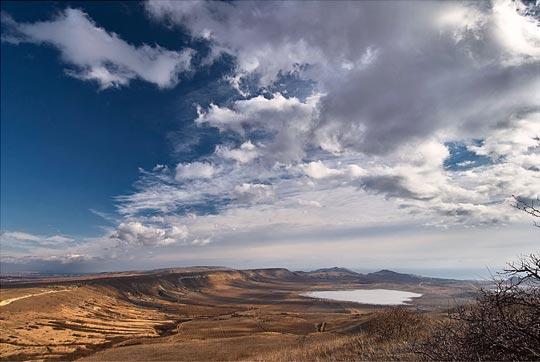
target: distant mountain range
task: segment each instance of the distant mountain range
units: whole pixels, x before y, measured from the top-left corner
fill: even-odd
[[[365,274],[356,272],[346,268],[340,267],[333,267],[329,268],[322,268],[307,272],[300,271],[294,272],[305,277],[311,278],[328,279],[335,279],[352,280],[365,283],[401,283],[442,282],[452,282],[456,280],[452,279],[448,279],[427,277],[411,274],[400,273],[385,269],[375,272]]]
[[[452,283],[458,280],[426,277],[410,274],[399,273],[389,270],[382,270],[375,272],[363,274],[341,267],[322,268],[311,271],[293,271],[283,268],[272,268],[236,270],[225,267],[199,266],[180,268],[168,268],[146,271],[131,271],[76,275],[40,275],[36,274],[26,275],[19,274],[15,275],[2,275],[0,281],[3,286],[18,284],[38,284],[46,282],[64,282],[109,280],[114,279],[125,280],[143,278],[150,278],[155,279],[164,278],[168,279],[177,277],[184,278],[188,276],[205,278],[209,276],[228,279],[232,278],[262,282],[269,282],[273,280],[286,281],[313,281],[367,284],[380,283]]]

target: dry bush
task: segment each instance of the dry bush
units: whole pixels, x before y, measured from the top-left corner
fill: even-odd
[[[520,361],[540,361],[540,258],[534,254],[519,260],[511,265],[494,280],[493,288],[480,290],[475,304],[461,307],[450,314],[450,320],[443,322],[433,330],[431,336],[417,345],[417,352],[431,360],[475,360]]]
[[[372,337],[379,341],[402,340],[409,340],[419,338],[425,334],[429,323],[429,319],[417,312],[401,307],[394,307],[377,312],[374,317],[369,320],[365,323],[365,331]]]
[[[425,315],[403,308],[399,307],[385,309],[374,313],[367,321],[360,325],[359,331],[354,334],[341,334],[333,332],[322,333],[306,337],[299,345],[285,348],[258,356],[255,360],[260,361],[355,361],[361,360],[368,361],[378,360],[382,361],[397,360],[418,360],[418,355],[412,350],[413,341],[426,338],[426,332],[430,329],[427,327],[433,323],[431,319]]]

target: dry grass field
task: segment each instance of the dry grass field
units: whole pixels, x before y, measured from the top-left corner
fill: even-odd
[[[419,359],[409,349],[412,339],[421,337],[426,326],[440,318],[449,305],[468,300],[475,287],[470,283],[422,278],[402,280],[400,273],[387,275],[325,272],[312,273],[293,272],[283,269],[237,270],[219,269],[172,269],[150,272],[106,274],[89,277],[40,278],[3,282],[1,291],[0,340],[0,355],[2,360],[159,360],[258,360],[265,361],[332,360]],[[364,288],[388,288],[423,293],[405,309],[415,310],[414,314],[402,309],[314,299],[299,295],[307,290],[358,289]]]

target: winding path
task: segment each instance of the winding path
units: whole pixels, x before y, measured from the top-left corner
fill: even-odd
[[[61,290],[54,290],[38,293],[30,294],[19,297],[13,298],[8,299],[0,301],[0,307],[3,306],[8,305],[15,301],[35,296],[43,295],[53,293],[68,291],[72,290],[70,289],[65,289]]]

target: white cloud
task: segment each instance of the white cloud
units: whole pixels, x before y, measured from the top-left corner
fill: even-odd
[[[298,204],[304,206],[314,207],[318,208],[322,207],[322,206],[319,201],[311,200],[298,199]]]
[[[56,235],[48,237],[47,236],[46,240],[55,243],[68,243],[74,241],[72,238],[59,235]]]
[[[445,31],[450,31],[457,42],[461,41],[469,35],[475,38],[478,38],[482,36],[482,28],[489,20],[489,16],[479,9],[474,6],[463,6],[464,4],[457,3],[452,5],[445,11],[441,13],[434,19],[436,25]]]
[[[536,73],[538,58],[538,20],[517,10],[520,2],[498,1],[491,3],[419,2],[398,4],[353,2],[321,3],[284,2],[280,3],[250,2],[189,2],[151,1],[146,3],[147,11],[154,19],[186,28],[193,36],[207,39],[216,52],[224,51],[236,56],[238,67],[234,80],[246,75],[259,75],[263,86],[271,85],[282,74],[297,72],[301,78],[315,82],[318,94],[316,107],[318,111],[313,120],[299,123],[309,128],[307,147],[313,144],[335,154],[351,149],[365,153],[382,154],[394,150],[402,144],[435,135],[441,131],[459,138],[482,138],[489,127],[502,122],[524,109],[533,109],[540,101],[540,80],[529,75]],[[260,95],[225,108],[214,105],[197,119],[199,123],[205,122],[221,129],[232,129],[238,132],[251,122],[251,109],[235,109],[240,105],[252,106],[265,101]],[[307,140],[296,134],[297,144]],[[294,154],[301,157],[303,153],[298,149]]]
[[[71,247],[75,245],[75,239],[74,238],[59,234],[48,236],[33,234],[20,231],[4,231],[6,230],[0,232],[0,242],[3,252],[22,251],[29,253],[45,253],[52,250],[56,250]]]
[[[212,104],[207,110],[198,109],[198,116],[195,122],[199,125],[207,125],[218,128],[221,132],[230,131],[247,138],[255,130],[264,130],[267,135],[263,144],[264,148],[263,159],[271,163],[276,162],[287,162],[299,160],[305,155],[304,148],[310,143],[309,134],[317,114],[317,102],[319,97],[318,93],[308,98],[303,102],[296,97],[286,97],[279,93],[274,93],[270,99],[261,95],[244,100],[235,101],[228,107],[220,107]],[[246,145],[241,157],[239,152],[235,155],[242,158],[250,146]],[[226,157],[233,155],[223,149],[221,155]]]
[[[42,237],[35,235],[23,232],[16,232],[18,231],[11,232],[5,231],[7,232],[2,232],[2,239],[11,239],[25,241],[39,241],[43,239]]]
[[[368,176],[368,171],[361,167],[356,164],[349,164],[345,166],[338,166],[341,168],[332,168],[327,166],[320,160],[316,161],[313,161],[306,164],[301,164],[300,167],[305,174],[310,177],[317,180],[320,179],[337,178],[341,178],[354,180],[364,176]]]
[[[494,2],[493,9],[495,27],[495,31],[497,38],[507,49],[514,57],[513,62],[514,64],[516,59],[528,61],[533,60],[539,61],[540,57],[540,28],[537,21],[533,17],[522,14],[526,8],[520,1],[500,0]]]
[[[239,148],[230,148],[226,146],[221,145],[217,145],[215,153],[220,156],[226,159],[231,159],[240,163],[246,163],[250,162],[259,156],[259,152],[256,146],[252,144],[250,139],[242,144]]]
[[[51,246],[58,245],[67,244],[73,242],[74,240],[73,238],[61,235],[57,235],[47,236],[38,235],[17,231],[3,231],[0,235],[1,239],[0,240],[5,243],[14,241],[17,242],[34,242],[39,245],[44,245],[42,246],[51,245]]]
[[[195,121],[199,125],[206,124],[218,128],[222,131],[230,130],[240,133],[244,133],[247,128],[264,126],[278,128],[290,122],[298,121],[300,124],[296,126],[302,128],[306,118],[308,120],[314,116],[316,102],[318,97],[314,96],[308,99],[305,103],[294,97],[287,98],[279,93],[274,93],[270,99],[260,95],[249,99],[236,101],[228,108],[223,108],[212,104],[208,110],[198,109],[198,117]]]
[[[391,154],[386,156],[368,156],[357,153],[349,153],[336,156],[326,154],[317,161],[287,165],[268,165],[257,163],[227,163],[216,154],[211,162],[223,168],[219,178],[204,178],[195,183],[171,184],[174,175],[166,176],[159,170],[144,183],[140,191],[119,200],[120,211],[128,216],[142,218],[141,222],[154,222],[145,216],[147,211],[159,214],[173,224],[187,225],[193,238],[214,238],[216,233],[224,237],[223,233],[281,225],[282,229],[311,228],[332,225],[337,228],[385,222],[399,223],[404,222],[443,227],[462,225],[469,227],[500,224],[524,219],[523,215],[514,211],[509,204],[509,195],[517,194],[532,198],[540,180],[540,173],[530,166],[539,156],[536,149],[520,148],[522,152],[514,156],[508,152],[500,162],[460,171],[449,171],[443,165],[450,152],[440,139],[430,139],[404,145]],[[177,208],[185,208],[195,205],[196,217],[178,216]],[[205,210],[213,210],[209,215]]]
[[[243,203],[266,202],[271,201],[275,196],[274,192],[270,185],[261,184],[257,184],[243,183],[243,184],[235,186],[234,190],[235,198],[238,202]]]
[[[182,73],[189,71],[193,51],[189,49],[178,51],[167,50],[157,45],[152,46],[144,44],[139,47],[128,43],[115,34],[97,26],[87,14],[78,9],[67,8],[52,20],[32,23],[17,23],[7,16],[3,14],[3,22],[8,29],[10,36],[2,40],[14,43],[26,42],[51,45],[59,50],[63,61],[76,67],[65,72],[70,75],[79,79],[97,81],[101,88],[117,87],[126,85],[132,80],[136,78],[152,83],[161,88],[170,88],[177,84]]]
[[[144,246],[149,246],[156,245],[163,246],[183,242],[187,239],[189,232],[185,226],[181,225],[180,226],[174,225],[167,227],[162,227],[151,225],[144,225],[143,223],[134,221],[124,223],[120,223],[114,232],[110,236],[112,239],[117,240],[122,244]]]
[[[320,161],[312,162],[306,165],[302,165],[302,168],[305,173],[312,178],[316,179],[320,179],[332,177],[339,176],[343,175],[343,171],[335,169],[332,169],[326,166]]]
[[[192,241],[192,245],[199,245],[203,246],[208,244],[212,242],[210,238],[204,238],[202,239],[195,239]]]
[[[306,6],[300,2],[267,4],[263,3],[179,2],[165,1],[147,1],[146,7],[150,16],[159,21],[184,27],[194,36],[212,41],[215,52],[226,51],[238,57],[239,75],[254,72],[262,74],[262,84],[271,83],[280,71],[290,72],[299,64],[321,65],[315,71],[324,74],[333,64],[348,71],[361,59],[367,60],[369,51],[375,56],[373,42],[385,49],[393,42],[400,47],[418,48],[418,44],[440,31],[449,31],[453,39],[460,41],[479,40],[498,51],[502,49],[511,55],[538,57],[540,34],[534,18],[526,15],[527,7],[518,1],[496,0],[491,3],[448,3],[430,2],[396,4],[391,7],[386,4],[361,4],[350,2],[310,4]]]
[[[540,113],[526,115],[526,118],[509,120],[509,124],[504,127],[496,129],[485,138],[480,146],[469,146],[471,150],[480,155],[490,156],[494,159],[504,156],[515,156],[527,154],[537,151],[540,147]]]
[[[193,163],[178,164],[176,168],[176,172],[175,179],[178,181],[193,179],[207,179],[213,177],[217,171],[215,167],[209,163],[203,162],[191,162]]]

